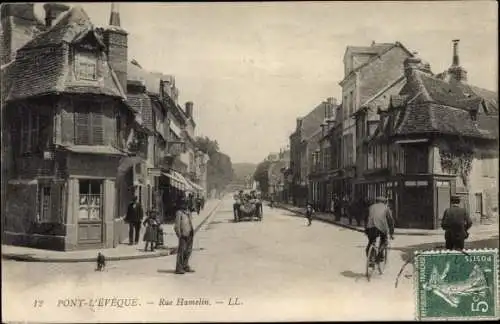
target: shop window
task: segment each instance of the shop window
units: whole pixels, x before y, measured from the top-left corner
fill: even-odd
[[[36,221],[40,223],[43,222],[51,222],[51,189],[50,185],[38,185],[37,198],[37,217]]]
[[[79,220],[86,221],[98,221],[102,219],[102,204],[103,188],[101,180],[79,180]]]

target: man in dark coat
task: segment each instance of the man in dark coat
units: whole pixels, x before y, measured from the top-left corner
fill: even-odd
[[[126,216],[125,220],[129,225],[129,245],[138,244],[139,240],[139,234],[143,217],[143,210],[141,204],[137,201],[137,197],[135,195],[128,207]],[[135,230],[135,235],[133,234]]]
[[[472,225],[472,222],[465,208],[459,207],[460,201],[460,197],[454,195],[451,199],[451,206],[445,210],[444,214],[442,219],[441,226],[445,231],[446,249],[453,250],[464,250],[464,242],[468,235],[468,231]]]
[[[177,209],[174,230],[179,240],[177,254],[177,260],[175,274],[183,274],[186,272],[195,272],[189,265],[189,259],[191,255],[194,235],[194,228],[192,222],[191,213],[188,209],[187,201],[184,195],[180,195],[177,200]]]

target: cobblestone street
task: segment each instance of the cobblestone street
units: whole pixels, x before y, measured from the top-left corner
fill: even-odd
[[[26,319],[35,316],[41,321],[51,321],[63,319],[101,321],[153,321],[166,317],[170,321],[235,321],[242,318],[251,321],[264,320],[348,320],[354,318],[358,320],[412,320],[414,304],[411,265],[407,267],[395,288],[395,279],[404,262],[414,249],[438,246],[442,244],[437,237],[408,236],[398,235],[391,243],[390,259],[385,273],[368,282],[364,276],[366,238],[359,232],[320,222],[315,222],[307,228],[305,218],[292,217],[292,212],[264,207],[264,221],[232,223],[232,200],[225,200],[219,210],[200,230],[195,238],[192,265],[197,272],[180,276],[173,274],[176,258],[172,256],[150,259],[109,262],[106,272],[95,272],[93,263],[27,263],[3,260],[3,296],[4,318],[10,320],[25,320],[21,317],[11,318],[8,313],[22,314]],[[114,298],[138,298],[139,307],[107,307],[105,312],[97,307],[94,311],[89,307],[62,307],[65,298]],[[190,306],[176,306],[177,298],[194,299],[206,299],[212,305]],[[468,242],[469,246],[498,246],[498,237],[475,237],[478,242]],[[45,295],[42,307],[34,309],[34,296]],[[161,298],[173,301],[173,306],[159,306]]]

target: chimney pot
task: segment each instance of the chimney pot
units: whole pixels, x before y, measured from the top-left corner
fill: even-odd
[[[452,40],[453,46],[453,54],[452,65],[455,66],[459,66],[459,58],[458,47],[460,40],[458,39],[454,39],[456,40]]]
[[[45,22],[47,27],[51,27],[53,23],[61,14],[70,9],[70,7],[64,4],[56,3],[45,3],[43,7],[45,11]]]
[[[193,117],[193,106],[194,106],[193,102],[189,101],[185,103],[185,109],[186,113],[188,116],[189,117]]]
[[[448,70],[449,75],[455,80],[460,82],[464,82],[467,81],[467,71],[463,68],[460,66],[459,55],[458,45],[460,40],[458,39],[454,39],[453,41],[452,39],[453,47],[453,55],[452,64]]]

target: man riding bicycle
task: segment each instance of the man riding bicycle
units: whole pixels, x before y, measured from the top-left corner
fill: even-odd
[[[380,247],[387,245],[387,235],[389,234],[391,239],[393,239],[394,229],[394,223],[391,211],[387,205],[387,199],[384,197],[377,197],[374,204],[369,207],[369,211],[368,220],[366,226],[365,232],[368,237],[368,244],[366,248],[366,253],[367,257],[370,246],[376,242],[377,237],[380,237]],[[382,261],[383,255],[379,255],[379,261]],[[380,248],[379,251],[383,251]]]

